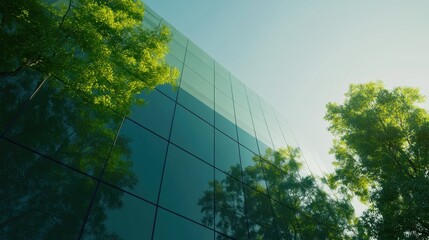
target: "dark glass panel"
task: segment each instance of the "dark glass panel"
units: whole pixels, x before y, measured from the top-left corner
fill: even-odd
[[[36,71],[24,68],[24,69],[14,74],[4,75],[0,76],[0,101],[1,105],[0,110],[0,133],[4,131],[7,123],[8,124],[15,119],[14,118],[18,112],[23,106],[23,102],[28,100],[33,93],[36,89],[38,84],[43,80],[40,73]]]
[[[233,176],[238,179],[241,179],[240,160],[239,156],[238,143],[233,140],[217,130],[215,132],[215,166],[219,169]]]
[[[109,155],[110,150],[122,119],[117,115],[108,109],[92,104],[83,101],[81,96],[66,97],[65,91],[63,85],[53,79],[49,79],[43,86],[36,96],[31,102],[29,107],[20,117],[10,130],[6,133],[6,137],[32,149],[64,163],[70,166],[95,176],[99,176]]]
[[[255,234],[261,238],[259,239],[277,239],[277,235],[276,228],[272,211],[270,200],[267,196],[259,192],[244,186],[244,191],[245,195],[247,215],[249,220],[249,231],[251,234],[251,236]]]
[[[213,175],[213,168],[207,164],[171,144],[169,147],[167,159],[160,198],[160,205],[171,210],[196,221],[209,226],[213,225]]]
[[[156,133],[160,135],[166,139],[169,137],[174,108],[174,102],[170,99],[161,93],[157,91],[153,91],[148,94],[142,93],[142,97],[145,99],[145,103],[141,106],[134,106],[130,118],[142,125],[150,129]]]
[[[211,164],[213,164],[214,141],[213,136],[213,127],[203,121],[182,107],[181,106],[177,106],[172,132],[171,141],[176,144],[182,147],[196,156],[201,158]]]
[[[266,192],[266,185],[264,180],[264,176],[262,168],[262,160],[259,156],[240,145],[240,154],[242,167],[243,177],[243,182],[248,185],[261,192]]]
[[[156,203],[161,179],[163,165],[167,146],[167,142],[127,119],[124,122],[108,163],[103,179],[107,182],[124,189],[148,200]]]
[[[234,239],[232,238],[231,238],[225,235],[221,234],[220,234],[216,232],[215,235],[215,239],[218,240],[225,240]],[[242,239],[246,239],[248,238],[244,238]]]
[[[273,207],[275,218],[277,228],[280,239],[299,239],[300,230],[297,218],[298,213],[292,210],[284,205],[279,203],[275,201],[271,201]]]
[[[96,185],[93,179],[58,164],[37,154],[28,151],[16,145],[0,139],[0,151],[1,155],[0,168],[0,223],[0,239],[71,239],[77,239],[92,195]]]
[[[154,239],[158,240],[187,239],[194,239],[209,240],[214,238],[214,234],[213,230],[206,228],[188,220],[171,213],[160,208],[158,211],[155,230],[154,235]]]
[[[106,185],[102,184],[98,191],[96,199],[93,205],[85,227],[83,239],[101,239],[130,240],[147,240],[151,239],[152,230],[155,213],[155,207],[142,200]]]

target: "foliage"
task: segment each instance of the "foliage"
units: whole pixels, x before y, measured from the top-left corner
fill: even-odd
[[[164,61],[164,57],[168,50],[169,32],[165,26],[155,30],[144,29],[142,24],[144,8],[142,2],[125,0],[113,1],[97,1],[83,0],[66,2],[62,1],[51,3],[41,0],[28,1],[24,0],[8,0],[0,2],[0,40],[5,47],[0,48],[0,77],[14,76],[28,69],[34,69],[42,73],[44,78],[51,77],[57,78],[68,86],[68,94],[80,93],[79,97],[84,97],[98,105],[111,108],[122,113],[127,113],[132,103],[141,103],[143,99],[137,99],[136,95],[144,90],[150,90],[160,84],[173,83],[177,75],[177,70],[169,68]]]
[[[231,167],[226,178],[222,179],[217,179],[209,184],[214,187],[214,193],[208,190],[200,200],[201,211],[205,213],[204,221],[208,223],[213,220],[211,216],[215,215],[216,221],[215,225],[218,230],[238,239],[244,239],[248,236],[252,239],[346,239],[351,237],[354,218],[354,212],[352,207],[346,199],[335,200],[329,197],[313,176],[300,177],[299,171],[301,167],[299,160],[299,150],[289,147],[278,151],[267,150],[263,158],[257,155],[253,157],[254,164],[243,169],[242,173],[244,185],[240,183],[240,166],[236,165]],[[215,213],[210,206],[215,199]],[[217,239],[224,239],[220,234]]]
[[[346,95],[345,102],[341,105],[331,103],[327,104],[327,113],[325,117],[331,124],[329,129],[337,138],[331,151],[336,157],[336,172],[330,176],[330,184],[351,196],[355,194],[363,201],[369,202],[370,206],[362,218],[363,224],[368,235],[380,239],[396,239],[400,238],[419,239],[429,239],[429,114],[417,105],[424,100],[417,89],[406,87],[398,87],[391,90],[386,90],[381,82],[371,82],[366,84],[351,85]]]

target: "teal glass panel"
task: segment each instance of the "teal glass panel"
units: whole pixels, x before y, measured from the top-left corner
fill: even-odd
[[[267,149],[270,148],[272,149],[273,147],[271,143],[271,139],[266,125],[265,122],[264,122],[259,119],[254,117],[253,120],[253,121],[255,128],[256,134],[258,141],[258,143],[259,151],[262,156],[264,156]]]
[[[185,61],[185,64],[195,71],[196,72],[202,77],[213,85],[214,85],[214,60],[209,56],[202,50],[194,44],[191,41],[188,45],[188,49]]]
[[[257,145],[255,136],[254,134],[253,125],[250,112],[239,105],[235,103],[235,108],[237,123],[238,128],[237,129],[238,135],[238,139],[241,144],[247,147],[256,153],[259,152]]]
[[[194,239],[209,240],[214,238],[214,231],[199,225],[181,217],[171,213],[160,208],[158,211],[155,230],[154,234],[153,239],[158,240],[166,240],[179,239],[177,240],[186,239]]]
[[[169,44],[169,55],[172,55],[178,59],[179,61],[184,62],[186,52],[186,48],[188,40],[185,36],[180,33],[179,31],[169,24],[165,22],[162,24],[166,24],[169,28],[172,39]]]
[[[233,88],[234,103],[236,104],[238,104],[242,107],[248,111],[249,111],[249,105],[247,100],[246,91],[245,93],[244,89],[238,89],[234,87]]]
[[[140,199],[104,184],[102,184],[99,188],[95,202],[94,202],[88,217],[89,222],[86,225],[84,231],[83,239],[110,239],[143,240],[147,240],[151,239],[153,225],[155,214],[155,206],[151,205]]]
[[[255,236],[259,237],[255,239],[278,239],[271,205],[270,200],[267,196],[259,192],[254,190],[244,186],[244,190],[246,202],[246,207],[249,224],[250,240]]]
[[[225,68],[218,63],[216,61],[215,66],[215,84],[216,88],[223,92],[225,94],[230,98],[232,98],[231,85],[231,83],[229,73]]]
[[[83,101],[81,96],[67,97],[68,94],[64,94],[63,85],[53,79],[49,79],[43,86],[26,110],[6,134],[6,137],[15,141],[35,151],[37,151],[65,164],[94,176],[99,176],[106,162],[115,137],[120,125],[122,118],[112,111],[107,108],[98,107]]]
[[[185,88],[185,90],[189,92],[189,91],[194,92],[196,91],[206,98],[211,102],[214,102],[214,85],[203,78],[197,73],[191,69],[189,67],[185,66],[183,71],[182,80],[183,83],[187,83],[187,86],[181,86],[181,88]],[[205,101],[205,99],[201,99],[196,96],[197,99],[201,101]],[[189,89],[192,88],[191,90]]]
[[[212,167],[180,149],[170,144],[167,159],[160,198],[160,205],[170,210],[208,226],[213,226],[213,189],[211,184],[214,179]]]
[[[174,102],[170,99],[161,93],[157,91],[153,91],[147,94],[142,93],[145,103],[140,106],[134,106],[130,118],[143,126],[148,128],[160,135],[166,139],[169,137],[174,108]]]
[[[235,114],[233,102],[231,98],[230,98],[222,92],[215,88],[215,103],[216,101],[215,108],[216,111],[215,116],[215,126],[220,130],[234,139],[237,140],[237,135],[235,121]]]
[[[234,239],[227,236],[216,232],[215,235],[215,239],[218,240],[225,240]],[[248,237],[244,238],[242,239],[248,239],[246,238]]]
[[[33,239],[37,240],[78,239],[81,227],[84,221],[96,183],[93,179],[58,164],[37,154],[35,154],[0,138],[0,151],[1,155],[0,168],[0,221],[3,225],[0,229],[0,239]]]
[[[233,140],[224,134],[216,130],[215,133],[215,166],[219,169],[229,174],[237,179],[241,179],[240,160],[239,156],[238,143]]]
[[[213,102],[207,98],[200,92],[195,90],[195,89],[185,82],[183,82],[179,93],[178,102],[179,103],[186,108],[203,119],[208,122],[212,125],[214,125],[214,109]]]
[[[257,94],[247,87],[246,90],[249,102],[250,109],[252,116],[257,118],[262,121],[264,121],[264,118],[262,110],[259,103],[259,98]]]
[[[170,98],[175,101],[177,96],[178,91],[178,87],[180,84],[180,72],[182,72],[183,67],[183,63],[176,58],[176,57],[171,54],[167,54],[165,58],[166,62],[170,67],[175,68],[179,71],[179,75],[177,79],[175,81],[175,85],[169,84],[165,84],[157,86],[156,89],[163,93]]]
[[[229,136],[235,140],[237,140],[237,129],[235,124],[235,120],[233,119],[230,120],[224,117],[224,116],[228,114],[226,112],[222,113],[221,112],[221,108],[218,108],[216,112],[215,113],[215,125],[217,129],[218,129]],[[229,116],[228,118],[233,118],[233,116]]]
[[[166,62],[169,66],[177,68],[180,71],[178,72],[182,72],[183,66],[183,62],[181,61],[173,55],[171,54],[169,54],[165,57],[166,61]]]
[[[172,132],[171,141],[181,147],[185,149],[196,156],[213,165],[214,141],[214,128],[187,110],[182,107],[178,105],[176,109],[176,114],[174,118],[174,122]]]
[[[256,154],[250,151],[242,146],[239,147],[240,151],[241,162],[242,168],[243,182],[248,185],[259,191],[264,192],[266,191],[266,185],[264,179],[264,174],[262,168],[262,159]]]
[[[161,179],[163,165],[164,163],[167,145],[166,141],[162,139],[127,119],[126,119],[123,124],[113,150],[103,177],[104,181],[116,186],[155,203],[156,203]]]
[[[6,125],[13,121],[19,110],[22,109],[24,101],[27,101],[33,93],[37,88],[37,84],[41,81],[42,77],[40,73],[36,71],[28,69],[25,69],[16,75],[4,76],[0,76],[0,101],[1,105],[0,110],[0,133],[4,131],[6,127]]]
[[[235,76],[231,75],[231,82],[234,100],[235,103],[238,104],[244,108],[249,111],[248,101],[247,99],[246,88],[244,84],[238,80]]]
[[[215,89],[215,94],[216,110],[219,108],[221,108],[222,113],[224,112],[228,114],[225,117],[231,120],[234,120],[229,117],[230,116],[234,117],[234,109],[233,100],[222,92],[217,89]]]

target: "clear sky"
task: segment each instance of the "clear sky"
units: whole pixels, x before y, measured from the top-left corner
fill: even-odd
[[[298,0],[143,0],[154,10],[261,96],[286,118],[302,144],[307,144],[315,156],[323,160],[322,169],[332,169],[329,164],[334,158],[327,153],[332,142],[332,137],[327,130],[328,125],[323,118],[326,110],[325,105],[329,102],[342,102],[350,83],[361,83],[373,80],[381,80],[390,88],[396,86],[407,86],[418,87],[424,95],[429,96],[429,1],[381,0],[326,0],[320,1]],[[424,106],[429,110],[427,102]]]

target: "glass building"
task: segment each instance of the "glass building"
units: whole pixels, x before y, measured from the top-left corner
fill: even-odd
[[[107,109],[99,109],[84,101],[61,94],[62,82],[49,81],[37,90],[37,73],[25,72],[21,74],[19,84],[12,78],[1,79],[1,87],[0,192],[0,239],[325,239],[338,224],[334,220],[335,210],[330,204],[331,198],[324,196],[327,204],[313,206],[320,191],[311,180],[312,170],[304,159],[290,130],[268,104],[221,65],[151,10],[147,8],[144,23],[149,28],[157,28],[162,24],[169,25],[173,36],[167,62],[181,71],[177,88],[164,85],[149,93],[143,93],[146,104],[134,107],[131,115],[124,117]]]

